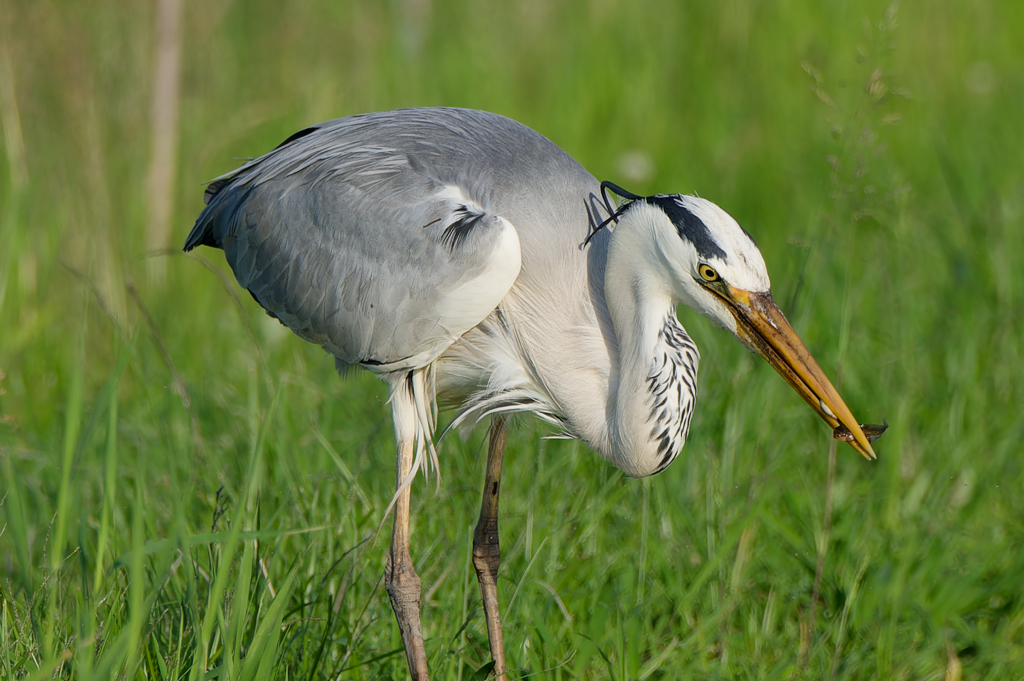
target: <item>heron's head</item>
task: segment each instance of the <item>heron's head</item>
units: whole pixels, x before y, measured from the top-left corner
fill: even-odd
[[[635,198],[621,214],[623,222],[629,221],[650,238],[645,240],[653,250],[646,255],[665,269],[674,297],[729,330],[745,345],[762,356],[833,429],[841,425],[850,430],[853,447],[867,458],[876,458],[870,443],[844,402],[772,299],[768,273],[762,256],[752,237],[729,215],[715,204],[700,198],[681,195],[659,195]]]

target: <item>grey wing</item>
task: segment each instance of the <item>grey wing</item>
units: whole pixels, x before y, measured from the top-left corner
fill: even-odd
[[[467,330],[479,324],[503,299],[519,275],[521,260],[519,236],[507,218],[488,210],[474,194],[486,178],[474,177],[472,167],[487,168],[478,160],[471,162],[427,139],[439,136],[458,146],[459,131],[432,131],[430,122],[420,124],[373,115],[342,119],[300,132],[273,151],[209,185],[206,205],[186,243],[186,251],[203,244],[222,248],[237,279],[268,312],[306,340],[322,346],[344,363],[359,363],[381,372],[426,366]]]

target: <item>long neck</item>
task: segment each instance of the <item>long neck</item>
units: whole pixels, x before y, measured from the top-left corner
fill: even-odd
[[[613,367],[610,379],[607,414],[609,419],[607,458],[630,475],[642,477],[662,471],[678,454],[685,442],[696,396],[696,376],[699,359],[699,351],[675,318],[676,301],[665,273],[657,270],[656,225],[643,221],[624,222],[616,228],[611,238],[605,274],[605,295],[618,343],[618,365]]]

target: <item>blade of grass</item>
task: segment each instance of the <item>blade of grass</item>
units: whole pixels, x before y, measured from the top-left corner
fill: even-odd
[[[104,569],[104,556],[110,528],[110,519],[116,496],[118,394],[119,381],[130,356],[130,346],[121,348],[116,366],[101,392],[90,421],[90,426],[99,417],[100,403],[107,402],[107,437],[104,461],[104,486],[103,503],[100,514],[100,530],[93,554],[94,570],[90,595],[87,583],[87,566],[83,560],[82,573],[84,601],[82,605],[82,629],[78,640],[93,640],[95,633],[95,628],[98,616],[96,601],[103,585]],[[87,678],[91,675],[95,655],[88,645],[80,644],[76,654],[76,663],[83,677]],[[84,515],[79,527],[84,528],[87,524]],[[82,556],[86,554],[83,540]],[[80,443],[78,450],[84,449],[84,444]],[[82,440],[88,439],[88,435],[83,435]]]
[[[644,601],[647,560],[647,548],[649,528],[650,486],[651,482],[649,477],[642,480],[642,503],[641,520],[640,553],[638,563],[638,579],[636,604],[639,606]]]
[[[49,548],[49,566],[52,582],[48,595],[43,650],[44,658],[49,659],[56,655],[55,642],[59,606],[58,595],[60,588],[59,572],[63,560],[64,546],[71,501],[70,477],[81,421],[83,394],[83,372],[87,315],[83,313],[78,344],[78,350],[68,387],[63,444],[63,453],[60,483],[57,498],[57,507],[55,528]]]
[[[209,545],[224,541],[234,536],[241,541],[248,541],[253,540],[260,541],[302,535],[332,529],[330,525],[285,530],[271,529],[240,532],[236,535],[232,535],[230,529],[225,531],[200,533],[147,542],[141,550],[145,556],[161,553],[169,549],[180,547],[184,549]],[[131,554],[127,553],[119,556],[113,562],[114,567],[127,564]]]
[[[870,555],[865,552],[852,584],[849,595],[846,600],[840,620],[829,678],[830,681],[835,678],[843,647],[850,611],[857,599],[863,578],[870,563]]]
[[[231,523],[229,534],[222,547],[222,553],[217,572],[207,600],[207,609],[200,629],[198,642],[190,677],[194,681],[198,681],[206,673],[209,660],[210,646],[210,637],[215,623],[223,616],[222,607],[222,600],[230,573],[231,564],[246,516],[245,510],[246,502],[259,488],[260,463],[267,429],[278,402],[279,391],[274,397],[256,432],[243,493],[239,498],[236,513]]]
[[[140,616],[139,629],[133,629],[131,618],[128,625],[121,627],[112,643],[105,646],[103,653],[96,665],[91,678],[100,681],[117,677],[132,678],[127,672],[131,666],[125,664],[131,661],[133,654],[138,654],[137,649],[131,648],[133,638],[138,641],[138,634],[148,621],[148,617]],[[154,590],[147,594],[138,611],[147,615],[150,613],[159,595],[159,591]],[[121,674],[115,673],[123,667],[127,670]]]
[[[104,486],[103,503],[100,516],[100,527],[95,552],[95,562],[93,582],[93,593],[98,594],[102,586],[104,572],[103,559],[110,530],[110,517],[116,496],[118,397],[117,388],[121,375],[129,359],[131,346],[121,349],[117,365],[108,382],[112,387],[109,394],[108,410],[107,437],[104,460]]]
[[[246,617],[249,607],[249,591],[251,580],[255,548],[255,541],[245,541],[232,600],[232,609],[230,622],[225,643],[227,647],[225,661],[227,678],[236,679],[242,650],[242,640],[245,630]]]
[[[300,567],[296,563],[278,592],[254,636],[242,666],[240,681],[263,681],[269,678],[276,658],[281,632],[281,625],[294,583]]]
[[[29,557],[28,538],[28,530],[23,502],[21,494],[21,487],[16,476],[12,460],[12,453],[0,450],[6,494],[3,504],[6,516],[6,529],[5,533],[8,537],[8,541],[13,545],[15,557],[18,565],[21,588],[27,593],[32,593],[32,565]]]
[[[144,535],[144,520],[145,498],[143,490],[144,472],[144,457],[139,457],[134,505],[132,512],[132,549],[129,564],[128,602],[129,606],[127,671],[126,678],[132,678],[139,661],[142,635],[145,625],[149,618],[149,612],[152,605],[152,599],[149,607],[143,608],[145,581],[143,568],[144,560],[143,547],[145,542]],[[151,595],[156,598],[156,591]]]

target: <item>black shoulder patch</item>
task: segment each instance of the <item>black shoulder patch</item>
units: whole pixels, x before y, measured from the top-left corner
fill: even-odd
[[[227,176],[213,181],[208,184],[204,193],[204,202],[208,205],[213,198],[222,190],[233,182],[237,174],[239,169],[237,169]],[[290,136],[276,147],[274,151],[282,148],[297,140],[309,135],[318,130],[321,126],[312,126],[297,132]]]
[[[693,244],[700,256],[705,259],[716,258],[726,261],[726,253],[712,237],[708,228],[699,218],[683,206],[676,195],[658,195],[644,198],[647,203],[657,206],[663,210],[676,228],[680,236]]]
[[[275,150],[279,149],[318,130],[321,126],[312,126],[294,133],[276,147]]]

